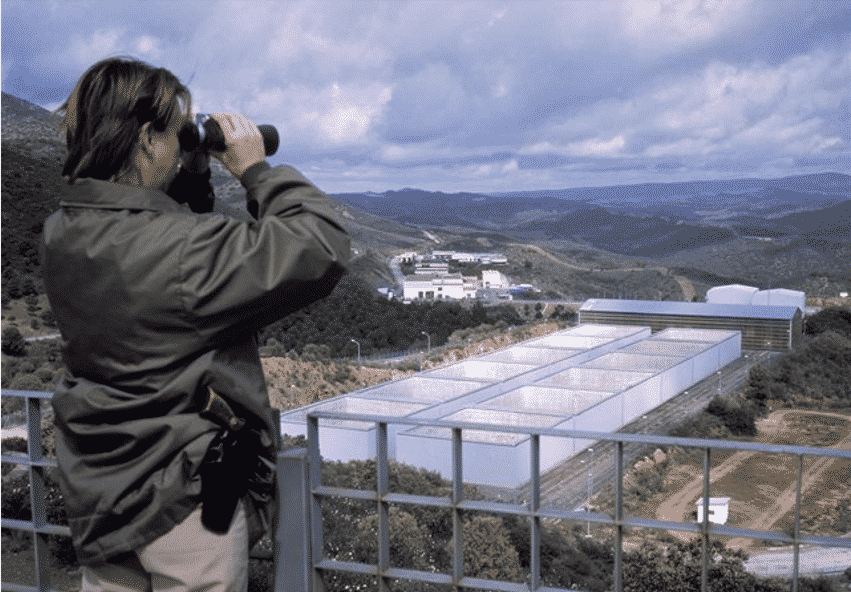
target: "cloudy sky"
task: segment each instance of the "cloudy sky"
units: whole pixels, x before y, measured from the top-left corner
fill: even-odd
[[[822,171],[851,173],[851,0],[729,0],[489,2],[315,2],[3,0],[2,7],[2,90],[50,109],[59,105],[85,68],[107,55],[129,54],[172,70],[191,88],[196,111],[234,110],[279,127],[283,144],[271,163],[292,163],[327,192],[374,191],[412,187],[444,191],[502,191],[743,177],[773,178]]]

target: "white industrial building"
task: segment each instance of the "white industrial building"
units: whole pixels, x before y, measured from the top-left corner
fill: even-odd
[[[282,432],[291,435],[306,434],[306,414],[313,409],[371,413],[390,416],[588,431],[615,431],[741,356],[741,335],[738,331],[668,329],[651,336],[649,327],[600,325],[581,325],[405,379],[364,389],[282,415]],[[467,482],[515,488],[530,480],[530,437],[518,433],[465,430],[463,436],[464,477]],[[388,430],[390,456],[400,462],[437,471],[450,479],[452,462],[450,430],[436,426],[414,427],[391,423]],[[375,423],[319,420],[321,456],[330,460],[366,459],[375,456]],[[540,467],[544,472],[592,444],[589,440],[541,436]]]
[[[751,305],[753,296],[760,290],[754,287],[737,284],[731,285],[719,286],[708,289],[706,295],[706,300],[709,303],[724,304],[734,304]]]
[[[495,270],[482,270],[482,288],[508,288],[510,285],[508,278],[500,272]]]
[[[503,264],[507,263],[507,257],[500,253],[479,253],[448,251],[433,251],[432,256],[439,259],[450,260],[466,263],[470,263],[477,262],[485,264]]]
[[[779,288],[766,290],[760,290],[756,287],[734,284],[710,288],[706,294],[706,303],[723,304],[733,304],[767,306],[795,306],[804,312],[806,304],[806,296],[804,292]]]
[[[441,275],[422,275],[406,276],[403,285],[403,296],[404,300],[462,299],[475,297],[477,282],[475,278],[464,277],[460,274],[445,274]]]
[[[804,312],[806,307],[806,295],[804,292],[785,289],[771,289],[758,291],[753,297],[751,303],[753,305],[782,306],[794,306]]]

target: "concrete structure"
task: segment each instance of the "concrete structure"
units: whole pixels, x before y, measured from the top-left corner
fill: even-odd
[[[455,299],[474,298],[476,289],[475,278],[466,278],[458,274],[445,274],[443,275],[424,275],[406,276],[403,285],[403,298],[407,300],[424,299]]]
[[[735,284],[731,285],[719,286],[708,289],[705,300],[709,303],[720,304],[734,304],[747,305],[752,304],[752,297],[758,292],[758,288],[744,285]]]
[[[282,415],[282,432],[293,435],[306,433],[305,418],[310,409],[372,412],[377,414],[422,419],[612,432],[741,356],[741,337],[739,332],[672,329],[652,336],[648,327],[595,325],[582,325],[397,381],[364,389]],[[464,478],[467,482],[518,488],[530,478],[530,439],[526,435],[472,430],[463,431]],[[445,477],[451,477],[451,430],[437,426],[412,427],[396,424],[388,430],[390,455],[400,462],[440,472]],[[374,425],[320,420],[321,454],[328,460],[367,458],[374,454]],[[544,472],[593,443],[588,440],[543,436],[541,440],[541,468]]]
[[[795,306],[803,312],[806,307],[806,296],[804,292],[779,288],[759,291],[756,287],[734,284],[715,287],[708,290],[706,296],[707,303],[718,304],[732,304],[766,306]]]
[[[430,260],[421,262],[415,264],[415,274],[420,275],[443,275],[448,274],[448,262]]]
[[[482,273],[482,287],[487,288],[508,288],[510,284],[506,276],[499,271],[491,270],[484,270]]]
[[[772,289],[755,292],[750,304],[754,305],[781,306],[794,306],[798,308],[803,312],[806,307],[806,295],[804,292],[785,289]]]
[[[447,251],[433,251],[432,256],[437,259],[450,260],[466,263],[478,262],[488,264],[503,264],[507,263],[507,257],[499,253],[478,253]]]
[[[728,518],[730,497],[710,497],[708,507],[708,521],[717,524],[724,525]],[[702,497],[696,501],[697,509],[697,523],[703,522],[703,504],[704,498]]]
[[[803,336],[803,311],[793,306],[771,306],[631,300],[589,299],[582,304],[578,312],[579,323],[588,323],[648,326],[655,332],[670,327],[742,331],[742,348],[762,350],[787,351],[797,347]]]

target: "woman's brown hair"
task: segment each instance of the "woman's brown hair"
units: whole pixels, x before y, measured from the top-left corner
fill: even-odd
[[[187,116],[191,111],[191,94],[173,73],[164,68],[156,68],[142,61],[128,57],[113,57],[97,62],[84,73],[67,99],[56,111],[64,116],[62,125],[68,150],[62,173],[71,184],[78,178],[87,177],[106,180],[122,175],[129,167],[131,154],[142,125],[149,122],[155,130],[162,132],[178,118]]]

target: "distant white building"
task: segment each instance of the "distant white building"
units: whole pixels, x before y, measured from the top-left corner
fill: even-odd
[[[719,286],[707,290],[706,299],[707,303],[724,304],[737,304],[750,305],[753,297],[759,290],[756,287],[735,284],[731,285]]]
[[[444,275],[422,275],[406,276],[403,286],[403,298],[407,300],[426,299],[424,300],[474,298],[477,285],[475,278],[466,278],[459,274],[446,274]]]
[[[509,288],[509,283],[508,278],[500,272],[495,270],[484,270],[482,273],[482,288]]]
[[[478,262],[488,264],[503,264],[507,263],[507,257],[499,253],[477,253],[449,251],[431,251],[434,258],[448,261],[451,260],[463,263],[471,263]]]
[[[433,275],[435,274],[439,275],[448,274],[448,263],[444,261],[429,260],[416,263],[415,266],[415,274]]]
[[[710,497],[708,507],[709,516],[708,521],[713,523],[723,525],[728,520],[730,497]],[[697,523],[703,522],[703,499],[702,497],[697,500]]]
[[[759,290],[755,287],[734,284],[710,288],[705,296],[708,303],[721,304],[735,304],[769,306],[794,306],[804,312],[806,304],[806,296],[804,292],[779,288],[766,290]]]
[[[804,292],[785,289],[771,289],[757,292],[753,297],[751,303],[753,305],[790,306],[795,306],[804,312],[806,305],[806,295]]]

